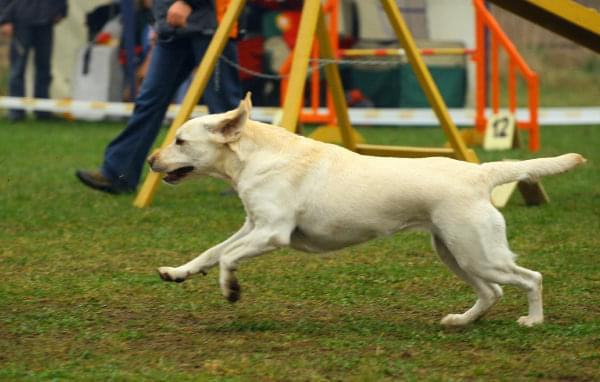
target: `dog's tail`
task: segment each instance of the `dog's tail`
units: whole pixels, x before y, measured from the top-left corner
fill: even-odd
[[[493,187],[514,181],[534,181],[543,176],[557,174],[565,172],[587,161],[581,154],[571,153],[555,157],[543,158],[520,161],[502,161],[485,163],[481,165],[490,186]]]

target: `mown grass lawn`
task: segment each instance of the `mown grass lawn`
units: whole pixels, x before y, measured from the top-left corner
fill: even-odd
[[[526,312],[526,299],[519,290],[506,286],[504,299],[482,320],[463,329],[445,330],[438,322],[447,313],[464,311],[474,300],[473,292],[440,264],[430,246],[427,234],[406,233],[319,257],[285,249],[243,264],[238,274],[242,288],[242,300],[233,306],[220,297],[216,272],[178,284],[160,282],[155,270],[160,265],[178,265],[229,236],[243,221],[243,211],[237,198],[218,195],[228,187],[219,181],[204,179],[173,187],[161,186],[151,208],[141,210],[131,206],[132,196],[110,196],[87,190],[72,175],[77,167],[92,168],[98,165],[105,144],[123,127],[118,123],[41,123],[33,121],[12,125],[0,119],[0,267],[4,275],[0,288],[0,380],[267,380],[507,380],[600,380],[600,126],[543,127],[541,156],[576,151],[589,158],[588,164],[574,172],[543,180],[553,203],[528,209],[517,194],[504,210],[511,245],[523,265],[544,273],[546,324],[535,328],[520,328],[514,320]],[[413,145],[442,144],[440,129],[374,128],[360,130],[373,143]],[[526,149],[499,153],[479,153],[483,160],[533,157]]]

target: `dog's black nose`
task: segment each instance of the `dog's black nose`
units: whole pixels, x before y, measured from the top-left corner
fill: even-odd
[[[155,155],[150,155],[152,156],[148,157],[147,162],[151,168],[152,168],[156,158],[155,159]]]

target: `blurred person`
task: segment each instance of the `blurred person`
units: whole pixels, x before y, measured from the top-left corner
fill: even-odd
[[[24,77],[30,50],[34,51],[35,78],[34,83],[34,98],[49,98],[49,88],[52,80],[51,69],[51,62],[53,43],[53,26],[67,16],[67,0],[38,0],[34,1],[12,0],[0,0],[0,33],[11,40],[10,53],[9,95],[15,97],[23,97],[25,93],[25,81]],[[14,109],[9,111],[8,117],[12,121],[17,121],[25,118],[25,110]],[[37,118],[47,118],[52,115],[47,112],[36,112]]]
[[[159,132],[168,108],[179,86],[192,72],[202,59],[229,1],[225,0],[153,0],[152,5],[157,38],[148,69],[135,102],[134,111],[125,129],[106,147],[102,164],[98,170],[77,170],[76,175],[84,184],[96,190],[114,194],[129,193],[135,191],[140,179],[146,157]],[[210,113],[218,113],[230,110],[236,107],[243,96],[237,69],[219,61],[202,97]],[[222,54],[231,61],[237,62],[236,44],[230,39],[227,43]]]

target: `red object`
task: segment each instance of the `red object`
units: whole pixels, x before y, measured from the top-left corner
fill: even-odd
[[[126,52],[124,48],[119,49],[119,63],[124,66],[127,62],[127,57]],[[134,55],[138,57],[142,54],[143,50],[143,47],[139,45],[135,45],[137,46],[134,46]]]
[[[110,33],[106,32],[101,32],[96,36],[95,40],[95,43],[98,44],[107,44],[111,41],[112,37],[112,36]]]
[[[353,89],[351,90],[350,90],[348,95],[349,95],[348,100],[350,104],[354,104],[363,101],[365,98],[363,94],[360,89]]]
[[[237,44],[238,57],[240,66],[258,72],[262,72],[262,65],[264,54],[264,38],[260,37],[251,38],[240,40]],[[248,80],[254,76],[243,71],[239,71],[240,79],[243,80]]]
[[[289,23],[285,30],[282,30],[282,37],[289,47],[293,49],[295,45],[299,27],[301,12],[297,11],[286,11],[277,16],[279,18],[286,18]]]
[[[303,3],[302,0],[253,0],[252,2],[253,4],[265,9],[275,10],[288,9],[300,9]]]

